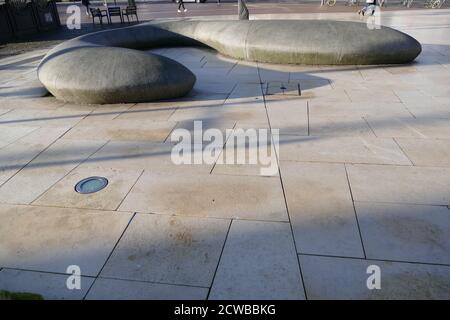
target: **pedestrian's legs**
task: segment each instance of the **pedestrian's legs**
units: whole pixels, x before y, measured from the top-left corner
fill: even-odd
[[[184,5],[184,4],[183,0],[179,0],[178,11],[179,12],[181,12],[181,8],[183,8],[183,11],[186,12],[187,10]]]

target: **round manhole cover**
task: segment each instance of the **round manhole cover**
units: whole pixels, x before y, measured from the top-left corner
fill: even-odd
[[[82,180],[77,183],[75,187],[75,191],[82,194],[88,194],[97,192],[103,189],[108,185],[108,180],[106,179],[107,178],[94,176],[95,177],[89,177]]]

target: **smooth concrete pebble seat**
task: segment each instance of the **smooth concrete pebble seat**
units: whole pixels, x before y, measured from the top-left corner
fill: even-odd
[[[82,36],[65,42],[52,49],[43,59],[38,68],[38,76],[43,85],[57,98],[65,101],[77,103],[119,103],[152,101],[180,97],[188,93],[196,82],[195,74],[179,63],[166,57],[138,51],[144,49],[175,46],[208,46],[227,56],[250,61],[284,64],[354,65],[395,64],[408,63],[414,60],[421,52],[421,44],[413,38],[399,31],[386,27],[371,30],[364,23],[320,20],[243,20],[239,21],[180,21],[155,24],[145,24],[119,29],[103,31]]]

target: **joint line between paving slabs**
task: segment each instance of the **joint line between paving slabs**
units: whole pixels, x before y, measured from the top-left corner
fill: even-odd
[[[219,257],[215,271],[212,279],[211,284],[208,290],[207,297],[206,295],[206,300],[209,300],[209,298],[213,284],[219,267],[224,250],[229,234],[231,227],[232,223],[234,219],[231,219],[229,223],[229,224],[226,235],[224,241]]]
[[[238,82],[236,82],[230,92],[228,93],[227,94],[224,100],[223,101],[222,106],[224,106],[231,95],[235,89],[238,85]]]
[[[345,94],[348,98],[350,102],[354,102],[351,98],[347,91],[347,89],[344,89],[344,92]]]
[[[169,142],[168,142],[169,136],[170,138],[175,129],[177,129],[179,124],[182,122],[180,121],[176,121],[175,125],[173,126],[168,134],[164,139],[162,142],[163,143],[171,143]],[[178,108],[177,106],[174,111],[173,111],[169,117],[170,118],[173,114],[175,112],[179,109]],[[164,120],[167,122],[169,122],[169,120]]]
[[[413,112],[408,108],[406,104],[402,103],[402,104],[409,114],[415,119],[417,119],[417,118]]]
[[[86,292],[86,293],[82,299],[83,300],[85,300],[93,286],[99,277],[104,268],[108,262],[113,253],[118,245],[120,241],[124,235],[128,228],[131,223],[136,215],[136,213],[135,211],[118,239],[115,244],[105,261],[103,265],[95,277],[95,279],[92,283],[91,285]]]
[[[36,201],[45,193],[62,180],[70,174],[75,170],[81,165],[86,162],[89,158],[103,148],[109,141],[107,141],[94,151],[86,157],[87,158],[83,160],[79,163],[73,168],[67,172],[64,176],[59,179],[45,190],[39,194],[35,199],[30,202],[29,203],[29,204],[33,204]]]
[[[366,124],[369,128],[376,138],[378,138],[378,137],[376,133],[368,121],[365,116],[363,116],[361,117]]]
[[[128,108],[127,109],[120,112],[115,116],[111,119],[113,120],[117,119],[120,116],[131,109],[138,104],[136,103],[133,104]]]
[[[309,100],[306,101],[307,107],[307,135],[310,136],[310,115]]]
[[[70,273],[62,272],[43,270],[35,269],[21,268],[15,267],[11,267],[5,266],[7,267],[0,267],[0,272],[2,269],[7,270],[12,270],[24,272],[41,273],[53,275],[57,275],[68,276],[73,275]],[[87,275],[81,275],[82,278],[90,278],[95,279],[95,276]]]
[[[17,142],[20,142],[20,140],[25,138],[41,128],[42,127],[34,127],[36,128],[22,136],[17,138],[12,141],[1,147],[0,146],[0,150],[8,147]]]
[[[299,253],[299,255],[301,255],[315,257],[335,258],[340,259],[350,259],[355,260],[384,262],[401,263],[419,265],[440,266],[446,267],[450,267],[450,264],[437,263],[429,262],[409,261],[401,260],[386,259],[374,258],[365,258],[350,256],[331,255],[321,254],[303,253]]]
[[[225,146],[232,135],[234,139],[233,133],[228,136],[226,136],[226,139],[222,146],[222,148],[220,152],[217,157],[217,158],[212,167],[209,173],[210,174],[212,174],[216,166],[218,161],[220,160],[220,158],[226,149],[225,149],[226,147]],[[236,122],[235,122],[232,129],[233,131],[234,132],[236,128]]]
[[[0,116],[3,116],[7,114],[12,112],[13,111],[18,109],[13,108],[9,110],[4,111],[6,112],[0,113]]]
[[[304,293],[305,295],[305,299],[308,300],[303,274],[300,263],[300,257],[298,256],[298,252],[297,245],[295,240],[294,231],[293,229],[291,220],[288,206],[286,196],[284,185],[282,180],[280,167],[278,167],[283,196],[286,210],[288,216],[292,239],[296,257],[297,259],[298,266],[301,279]]]
[[[86,114],[69,129],[65,134],[67,134],[67,132],[71,130],[81,122],[84,120],[94,112],[97,108],[96,108],[92,110]]]
[[[307,292],[306,290],[305,283],[301,266],[300,261],[300,257],[298,256],[298,252],[291,220],[288,206],[286,196],[285,190],[282,178],[281,172],[280,165],[278,165],[278,172],[283,195],[284,202],[286,210],[288,217],[288,222],[290,227],[293,244],[299,271],[302,284],[303,290],[305,297],[306,300],[308,300]],[[266,103],[265,96],[263,92],[263,87],[261,83],[260,85],[261,91],[263,95],[263,100],[267,119],[270,131],[272,132],[272,129]],[[276,159],[278,164],[279,164],[279,157],[275,150]]]
[[[238,64],[238,62],[235,62],[227,72],[226,75],[229,75],[232,71]]]
[[[49,145],[42,150],[35,156],[10,177],[0,184],[0,188],[1,187],[4,185],[14,177],[20,172],[34,160],[47,150],[54,144],[70,130],[72,128],[70,128],[67,130],[50,143]]]
[[[346,175],[348,185],[351,198],[356,221],[360,239],[364,256],[364,259],[368,259],[367,258],[364,246],[363,239],[359,222],[356,210],[355,203],[351,186],[349,178],[348,169],[347,171],[347,166],[344,162],[344,167]]]
[[[145,170],[142,170],[140,174],[135,181],[124,197],[122,199],[115,209],[114,211],[117,211],[125,199],[129,194],[134,187],[137,183],[143,174]]]
[[[363,81],[366,81],[367,80],[362,73],[360,67],[357,67],[358,72],[360,75]]]
[[[196,288],[209,289],[209,287],[195,285],[191,285],[179,283],[174,283],[155,281],[144,280],[140,280],[125,278],[106,276],[99,276],[98,279],[111,280],[118,280],[122,281],[133,282],[151,284],[157,284],[171,286],[178,286],[192,288]]]
[[[401,104],[405,105],[404,102],[394,90],[390,90],[393,94],[399,101]]]
[[[398,142],[394,136],[393,138],[392,138],[395,143],[399,148],[400,150],[410,162],[411,162],[412,166],[416,166],[416,164],[414,162],[407,154]]]

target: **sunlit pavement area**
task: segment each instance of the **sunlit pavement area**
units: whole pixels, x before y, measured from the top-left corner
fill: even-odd
[[[306,299],[396,299],[401,298],[450,299],[450,9],[388,11],[382,12],[381,23],[411,34],[422,43],[423,51],[414,64],[397,66],[285,66],[243,62],[223,57],[210,50],[197,48],[167,48],[154,51],[179,61],[195,73],[198,78],[194,91],[185,98],[162,102],[114,105],[72,105],[47,96],[36,78],[36,66],[48,48],[0,59],[0,289],[38,293],[49,299]],[[203,120],[203,128],[232,129],[265,128],[280,129],[279,172],[274,176],[261,176],[259,166],[223,164],[174,165],[171,159],[171,132],[176,128],[191,129],[193,120]],[[252,18],[361,20],[354,12],[254,14]],[[105,189],[93,194],[76,194],[74,185],[88,176],[104,176],[110,182]],[[66,289],[67,267],[78,265],[82,274],[80,291]],[[381,273],[381,289],[367,289],[368,266],[379,266]]]

